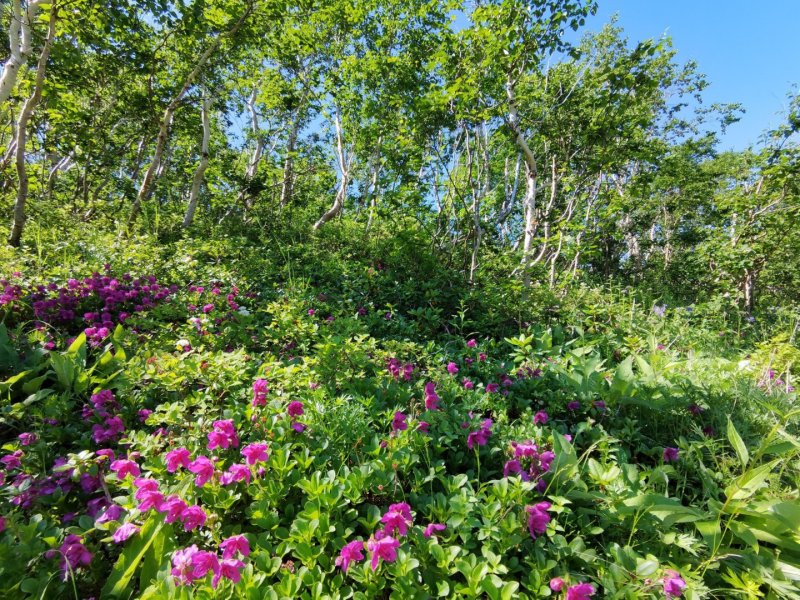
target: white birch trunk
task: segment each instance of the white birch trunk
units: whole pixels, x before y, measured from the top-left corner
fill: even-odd
[[[341,173],[340,183],[335,198],[334,203],[330,209],[323,214],[313,226],[313,230],[317,230],[341,212],[343,208],[347,195],[347,188],[349,183],[352,154],[345,153],[343,134],[340,112],[337,105],[335,112],[334,121],[336,136],[336,152],[338,165]]]
[[[201,147],[200,159],[195,171],[192,184],[188,206],[182,226],[186,228],[190,227],[199,201],[200,192],[204,177],[209,161],[209,144],[211,131],[210,120],[211,98],[205,97],[202,103],[202,119],[203,133]]]
[[[15,86],[19,72],[27,60],[32,48],[32,35],[31,30],[39,8],[45,0],[31,0],[23,12],[21,0],[11,0],[11,16],[9,28],[9,57],[3,67],[3,71],[0,75],[0,104],[6,103]]]
[[[18,177],[18,189],[13,211],[13,220],[9,240],[9,244],[14,247],[19,247],[26,219],[26,205],[29,187],[26,160],[27,124],[41,98],[47,64],[51,48],[54,41],[58,7],[54,1],[51,5],[48,27],[48,32],[38,61],[33,93],[25,102],[21,110],[17,125],[17,135],[15,155],[15,160]]]

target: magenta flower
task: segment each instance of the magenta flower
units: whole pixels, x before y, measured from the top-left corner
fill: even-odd
[[[552,505],[548,502],[541,502],[533,506],[526,506],[525,510],[528,514],[528,525],[529,531],[533,539],[536,539],[537,535],[541,535],[545,533],[548,523],[552,520],[548,510]]]
[[[195,544],[182,550],[174,551],[172,560],[173,568],[171,573],[175,579],[176,585],[189,585],[195,580],[193,560],[194,555],[198,553],[198,549]]]
[[[246,459],[246,463],[249,465],[254,465],[259,462],[265,462],[269,459],[268,446],[266,443],[252,443],[242,449],[241,453]]]
[[[288,414],[291,418],[295,419],[303,415],[304,411],[302,402],[298,401],[293,401],[288,404],[287,411]]]
[[[196,505],[192,505],[184,509],[180,517],[184,525],[184,531],[190,531],[204,524],[206,520],[206,514],[200,506]]]
[[[335,565],[341,567],[342,571],[346,572],[351,562],[359,561],[364,559],[362,551],[364,547],[364,541],[354,541],[347,544],[341,549],[340,554],[335,561]]]
[[[240,445],[232,420],[220,420],[213,423],[213,430],[208,435],[208,449],[212,450],[218,447],[224,449],[231,447],[236,448]]]
[[[477,344],[477,343],[475,339],[469,339],[466,344],[468,348],[475,348]]]
[[[423,533],[424,537],[429,538],[433,536],[436,531],[442,531],[446,529],[446,524],[432,523],[426,526]]]
[[[468,390],[472,390],[474,388],[474,384],[470,379],[466,378],[465,377],[462,381],[462,383],[463,387]]]
[[[56,554],[60,554],[61,558],[60,564],[63,575],[63,581],[67,581],[69,574],[82,566],[87,566],[91,563],[92,555],[83,544],[81,538],[73,533],[67,536]]]
[[[243,535],[234,535],[221,542],[220,547],[223,553],[222,555],[223,559],[232,558],[238,553],[245,557],[249,556],[250,550],[248,539]]]
[[[538,411],[534,416],[533,420],[534,424],[546,424],[549,418],[547,412],[543,411]]]
[[[375,571],[381,559],[385,562],[394,562],[397,558],[396,550],[400,547],[400,542],[392,537],[387,535],[382,531],[378,531],[367,543],[367,549],[371,554],[371,569]]]
[[[0,516],[0,533],[2,533],[6,528],[6,521],[5,517]]]
[[[20,440],[20,446],[28,446],[36,442],[37,436],[33,433],[25,432],[18,435],[18,439]]]
[[[204,305],[202,309],[203,313],[207,314],[213,311],[215,307],[213,303],[209,303],[209,304]]]
[[[512,474],[519,474],[523,473],[522,467],[520,461],[516,459],[512,459],[507,461],[504,465],[503,472],[504,477],[508,477]]]
[[[581,583],[568,587],[565,600],[586,600],[595,594],[595,590],[594,586],[588,583]]]
[[[550,580],[549,585],[552,591],[558,592],[562,590],[563,586],[565,585],[565,581],[560,577],[555,577]]]
[[[666,570],[663,580],[663,585],[664,593],[666,598],[680,597],[683,591],[687,586],[687,585],[678,572],[674,570]]]
[[[425,393],[425,403],[426,409],[432,411],[439,410],[439,406],[438,403],[440,399],[435,390],[436,386],[435,382],[427,382],[424,389]]]
[[[394,416],[392,423],[392,430],[394,433],[408,429],[407,419],[407,415],[399,411],[397,411]]]
[[[572,401],[567,404],[567,409],[571,411],[579,410],[580,406],[580,402],[576,400],[577,401]]]
[[[117,521],[124,511],[122,507],[116,504],[112,504],[107,507],[101,516],[97,518],[96,523],[100,524],[111,521]]]
[[[663,458],[664,462],[677,462],[679,459],[679,449],[672,447],[666,447],[663,452]]]
[[[266,397],[269,391],[267,380],[259,378],[255,380],[252,386],[254,395],[252,403],[253,406],[262,406],[266,405],[267,399]]]
[[[407,529],[412,523],[412,517],[409,504],[403,503],[394,504],[390,505],[388,512],[382,517],[381,522],[385,524],[385,533],[391,536],[398,532],[401,537],[407,535]]]
[[[132,460],[124,459],[113,461],[110,465],[110,469],[116,473],[118,478],[121,480],[125,479],[129,475],[135,478],[140,475],[140,470],[138,464]]]
[[[177,495],[170,495],[161,505],[158,509],[161,512],[166,512],[165,523],[170,523],[174,522],[180,518],[183,512],[187,507],[187,504]]]
[[[209,571],[214,573],[215,577],[217,576],[220,570],[220,564],[217,556],[215,553],[208,551],[197,551],[191,556],[192,572],[193,578],[200,579],[206,576]]]
[[[298,421],[296,421],[291,424],[292,429],[296,432],[298,433],[302,433],[307,427],[306,425]]]
[[[112,536],[113,541],[117,544],[122,543],[132,536],[139,532],[140,528],[131,523],[125,523],[116,530]]]
[[[165,456],[166,468],[169,473],[173,473],[180,467],[189,468],[191,461],[191,457],[189,451],[183,447],[179,447],[168,452]]]
[[[448,372],[450,375],[454,375],[458,373],[459,371],[458,366],[453,362],[449,362],[446,368]]]
[[[195,485],[202,488],[214,475],[214,464],[210,459],[204,456],[198,456],[188,467],[189,471],[196,474]]]
[[[485,446],[491,434],[492,420],[490,419],[485,419],[482,423],[480,429],[469,433],[467,439],[467,447],[471,450],[476,446]]]
[[[482,352],[480,352],[478,357],[479,361],[483,362],[487,360],[487,354]]]
[[[420,421],[417,426],[417,431],[419,431],[422,433],[429,433],[429,429],[430,425],[428,422],[424,421]]]
[[[223,473],[220,479],[221,485],[227,485],[236,482],[245,481],[249,484],[251,477],[251,473],[249,467],[243,464],[234,464],[229,467],[227,472]]]
[[[140,503],[138,507],[141,512],[147,512],[152,508],[159,509],[164,500],[164,497],[162,493],[158,491],[148,490],[141,490],[137,492],[137,496],[140,500]]]
[[[241,578],[241,569],[244,568],[244,564],[241,560],[228,558],[221,561],[219,571],[215,573],[212,582],[212,587],[216,589],[219,582],[222,577],[228,579],[235,584],[239,582]]]
[[[487,393],[496,393],[499,389],[499,385],[496,383],[490,383],[486,385],[486,389]]]
[[[310,316],[314,316],[316,312],[316,310],[312,308],[313,309],[308,309],[307,313],[309,317]]]

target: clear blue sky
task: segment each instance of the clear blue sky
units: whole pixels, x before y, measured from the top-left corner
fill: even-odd
[[[723,149],[743,149],[756,142],[763,131],[782,122],[781,112],[786,108],[786,97],[793,84],[800,84],[800,0],[599,0],[599,12],[587,24],[588,30],[598,30],[616,13],[619,17],[618,22],[632,42],[669,35],[681,61],[692,59],[698,63],[699,71],[705,73],[710,84],[703,94],[704,104],[740,102],[746,111],[740,122],[731,126],[722,140]]]

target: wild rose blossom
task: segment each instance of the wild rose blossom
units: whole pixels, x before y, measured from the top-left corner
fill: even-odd
[[[213,431],[208,433],[208,439],[209,441],[207,446],[208,450],[212,450],[216,448],[228,449],[229,447],[238,448],[239,442],[232,420],[218,420],[213,423]]]
[[[232,558],[238,553],[245,557],[249,556],[250,550],[248,539],[243,534],[232,536],[221,542],[219,547],[222,551],[222,555],[223,559]]]
[[[221,485],[228,485],[232,483],[243,481],[250,484],[251,474],[249,467],[243,464],[232,464],[229,468],[220,478]]]
[[[140,531],[139,527],[138,527],[132,523],[125,523],[116,530],[112,536],[113,541],[117,544],[121,544],[129,538],[134,535]]]
[[[180,519],[183,512],[188,506],[178,495],[171,495],[164,501],[158,509],[161,512],[166,512],[165,523],[171,523]]]
[[[432,411],[439,410],[439,406],[438,404],[440,400],[439,396],[436,393],[436,382],[427,382],[424,387],[425,399],[425,405],[426,409]]]
[[[199,505],[191,505],[184,509],[181,514],[181,520],[183,523],[185,531],[191,531],[197,527],[204,525],[207,517],[205,512]]]
[[[538,411],[534,416],[533,420],[534,424],[546,424],[549,419],[547,412],[543,411]]]
[[[408,416],[399,411],[396,411],[392,423],[392,429],[393,433],[397,433],[398,431],[402,431],[408,428],[407,420]]]
[[[259,378],[255,380],[252,386],[254,396],[253,397],[252,406],[265,406],[267,402],[267,395],[269,391],[267,380]]]
[[[663,452],[663,458],[664,462],[677,462],[679,459],[679,450],[674,447],[666,447]]]
[[[188,467],[189,471],[196,474],[195,483],[196,487],[202,487],[213,477],[215,470],[214,464],[207,456],[198,456]]]
[[[382,517],[381,521],[385,526],[385,533],[390,536],[396,533],[402,536],[406,536],[408,527],[412,525],[412,517],[410,507],[407,503],[391,504],[386,514]]]
[[[491,419],[484,419],[481,424],[480,429],[469,433],[467,439],[467,447],[471,450],[476,446],[485,446],[491,434],[491,430],[493,423]]]
[[[65,540],[57,551],[49,551],[46,556],[60,555],[61,558],[60,565],[62,572],[62,580],[67,581],[71,572],[73,572],[82,566],[88,566],[91,562],[92,558],[92,554],[83,544],[83,539],[74,534],[66,535]]]
[[[552,591],[558,592],[562,590],[564,585],[565,585],[565,581],[560,577],[555,577],[550,580],[549,586]]]
[[[371,554],[371,567],[374,572],[377,568],[380,560],[387,562],[394,562],[397,558],[396,550],[400,547],[400,542],[394,538],[383,533],[383,531],[378,531],[367,543],[367,549]]]
[[[175,580],[176,585],[190,585],[196,578],[194,573],[193,556],[198,553],[198,546],[194,545],[181,550],[176,550],[173,554],[172,562],[173,566],[171,573]]]
[[[349,567],[350,563],[365,559],[362,552],[365,545],[363,541],[354,541],[347,544],[341,549],[340,554],[335,561],[335,565],[341,568],[343,572],[346,572]]]
[[[247,465],[254,465],[260,462],[265,462],[269,459],[268,446],[266,443],[253,443],[246,446],[241,450],[241,454],[245,457]]]
[[[467,341],[466,346],[469,348],[474,348],[477,346],[477,342],[474,338]]]
[[[25,432],[18,435],[18,437],[21,446],[27,446],[31,445],[36,442],[37,436],[33,433]]]
[[[140,474],[140,469],[138,465],[135,461],[127,459],[114,460],[110,465],[110,469],[116,473],[118,478],[122,480],[129,476],[138,477]]]
[[[595,594],[595,587],[588,583],[579,583],[569,587],[566,594],[566,600],[586,600]]]
[[[169,473],[174,473],[179,467],[187,468],[191,465],[191,457],[189,451],[183,447],[178,447],[166,453],[165,458],[166,468]]]
[[[549,502],[541,502],[533,506],[526,506],[525,510],[528,514],[528,529],[533,539],[545,533],[549,522],[551,521],[551,517],[547,510],[552,506]]]
[[[287,409],[287,413],[292,419],[296,419],[304,414],[303,404],[299,401],[293,401],[288,404]]]
[[[447,370],[450,375],[454,375],[458,373],[459,369],[455,362],[449,362],[446,367]]]
[[[433,536],[437,531],[443,531],[447,528],[445,524],[435,523],[431,523],[425,527],[423,534],[425,538],[429,538]]]
[[[223,559],[219,564],[219,570],[214,575],[212,582],[212,586],[215,590],[219,582],[223,577],[229,580],[234,584],[239,582],[241,578],[241,571],[244,567],[244,564],[241,560],[229,558],[227,559]]]

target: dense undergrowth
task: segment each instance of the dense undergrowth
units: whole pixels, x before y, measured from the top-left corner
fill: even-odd
[[[691,303],[594,282],[555,292],[485,277],[469,288],[413,236],[347,243],[347,230],[317,238],[314,253],[305,242],[265,247],[237,237],[155,244],[145,237],[117,247],[113,238],[88,233],[81,242],[43,242],[31,252],[3,256],[0,337],[0,491],[0,595],[5,598],[171,597],[180,598],[483,598],[800,597],[800,531],[798,404],[791,371],[797,366],[796,316],[780,306],[749,317],[738,310],[736,298],[711,295]]]

